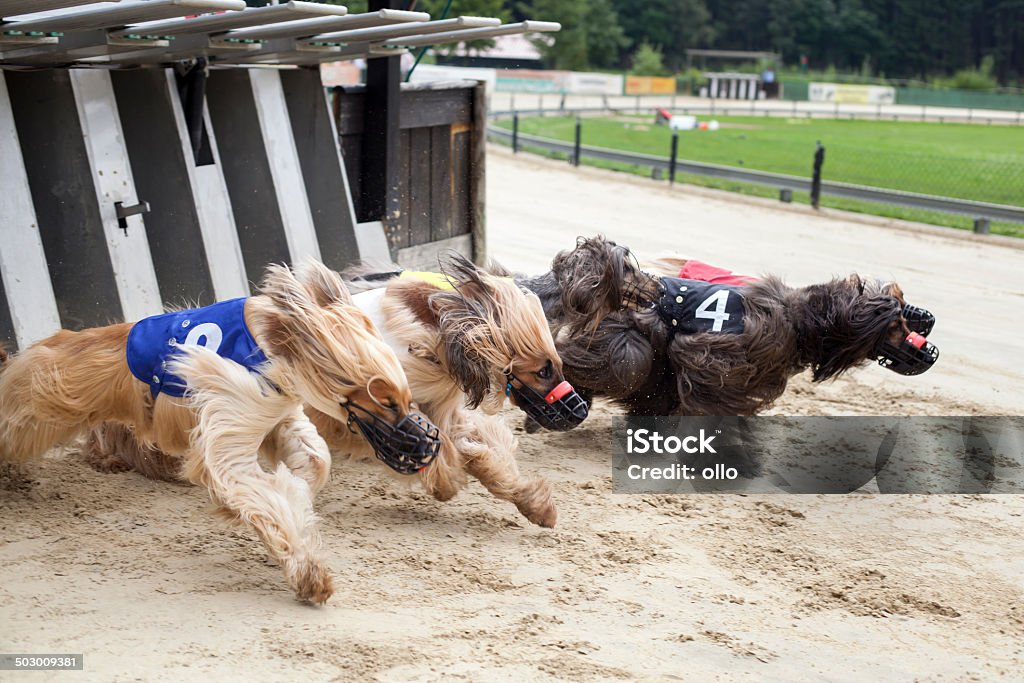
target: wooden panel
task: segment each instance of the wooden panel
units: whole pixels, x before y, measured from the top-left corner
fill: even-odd
[[[452,236],[452,197],[455,181],[452,170],[451,143],[451,125],[431,127],[431,152],[430,225],[431,240],[447,239]]]
[[[410,130],[402,130],[399,135],[399,142],[401,162],[401,169],[399,175],[399,210],[400,214],[396,223],[397,231],[390,234],[385,229],[385,234],[389,235],[389,247],[394,250],[409,246],[411,207],[410,178],[410,161],[412,157],[410,150],[411,140]]]
[[[443,90],[425,90],[407,91],[402,93],[402,106],[400,128],[419,128],[470,122],[472,113],[472,89],[445,89]]]
[[[446,256],[448,252],[453,251],[472,259],[472,235],[465,234],[451,238],[420,245],[415,245],[399,250],[396,259],[398,264],[408,269],[415,270],[434,270],[438,268],[440,259]]]
[[[362,180],[361,169],[361,151],[362,141],[360,135],[344,135],[340,139],[341,152],[349,182],[356,215],[359,215],[359,199]]]
[[[471,188],[474,150],[473,134],[476,90],[472,87],[435,89],[404,86],[401,94],[399,199],[397,224],[388,234],[388,242],[392,251],[472,233],[474,202],[481,197]],[[362,186],[365,182],[365,167],[359,156],[367,151],[361,147],[364,122],[365,89],[360,85],[337,90],[337,100],[334,110],[341,139],[342,154],[356,203],[357,216],[364,215],[358,204]]]
[[[452,140],[452,165],[453,183],[452,206],[452,230],[454,236],[471,232],[470,215],[471,194],[469,186],[470,152],[470,132],[461,132],[453,135]]]
[[[366,71],[365,119],[363,129],[362,171],[365,177],[361,187],[360,214],[356,217],[359,222],[381,220],[388,235],[395,241],[401,239],[396,233],[399,229],[396,221],[400,215],[399,177],[402,171],[399,126],[401,107],[400,74],[400,59],[398,56],[368,60]]]
[[[339,135],[346,136],[363,134],[364,126],[365,92],[352,92],[348,89],[344,89],[339,98],[336,121]]]
[[[457,123],[470,123],[472,115],[472,89],[449,89],[435,90],[404,90],[400,96],[402,103],[401,107],[400,128],[429,127]],[[337,124],[340,135],[358,134],[363,132],[365,125],[364,111],[366,94],[364,86],[351,86],[344,88],[340,95],[337,110]]]
[[[486,232],[486,133],[487,119],[486,90],[484,82],[479,82],[473,90],[473,108],[472,129],[469,133],[470,137],[470,166],[467,182],[470,199],[470,226],[473,237],[473,258],[476,263],[483,264],[487,257]]]
[[[431,238],[431,170],[434,160],[431,159],[431,130],[427,128],[415,128],[410,131],[410,182],[409,186],[410,204],[409,240],[405,246],[419,245],[429,242]]]

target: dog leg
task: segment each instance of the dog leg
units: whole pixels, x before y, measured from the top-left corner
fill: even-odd
[[[108,422],[93,428],[81,450],[81,454],[86,462],[95,470],[107,473],[121,472],[133,470],[143,476],[152,479],[178,483],[185,483],[181,473],[182,461],[180,457],[166,453],[154,446],[140,441],[135,430],[128,426],[117,423]]]
[[[276,464],[283,462],[293,474],[305,480],[315,497],[330,478],[331,456],[328,446],[301,408],[297,408],[293,415],[285,418],[270,434],[265,443],[267,454]]]
[[[312,506],[312,490],[305,480],[294,475],[282,461],[273,473],[265,472],[258,463],[257,453],[267,434],[284,420],[294,417],[297,407],[293,399],[277,394],[244,368],[203,349],[189,349],[185,358],[176,363],[172,371],[186,379],[193,392],[192,401],[197,414],[197,424],[186,467],[187,476],[195,483],[207,486],[214,500],[255,530],[269,552],[282,566],[287,580],[300,600],[316,603],[326,602],[333,592],[331,576],[320,554],[321,540]]]
[[[521,474],[514,456],[516,445],[515,439],[500,418],[471,412],[466,417],[466,421],[457,428],[453,437],[457,450],[461,453],[467,471],[476,478],[496,497],[514,503],[519,511],[532,523],[545,527],[554,527],[557,520],[557,510],[553,501],[551,485],[541,477],[531,478]]]
[[[81,454],[86,463],[95,470],[104,473],[112,473],[129,471],[133,469],[132,464],[127,461],[120,456],[121,446],[135,443],[134,433],[129,430],[126,426],[112,423],[105,423],[91,430],[81,450]]]

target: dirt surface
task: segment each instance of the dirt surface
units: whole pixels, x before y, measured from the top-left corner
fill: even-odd
[[[203,490],[150,481],[132,473],[99,474],[71,454],[58,452],[23,469],[0,471],[0,652],[83,652],[86,673],[33,674],[31,680],[467,680],[476,681],[723,680],[1019,680],[1024,666],[1024,496],[627,496],[610,494],[610,407],[599,404],[583,427],[567,434],[521,435],[521,466],[553,481],[560,513],[556,530],[538,529],[475,484],[450,503],[437,503],[364,465],[339,463],[317,506],[338,592],[322,609],[297,604],[252,532],[226,528],[210,514]],[[816,387],[799,377],[774,411],[785,414],[1023,414],[1021,352],[1021,250],[893,230],[684,190],[669,191],[616,175],[511,157],[496,150],[488,160],[490,250],[513,267],[533,272],[578,234],[607,233],[647,256],[688,255],[753,273],[773,270],[800,284],[856,269],[898,279],[912,297],[939,315],[933,337],[944,353],[937,368],[921,378],[904,378],[870,367],[834,384]]]

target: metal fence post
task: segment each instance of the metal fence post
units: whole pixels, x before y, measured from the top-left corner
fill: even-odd
[[[986,218],[975,218],[973,225],[973,231],[977,234],[989,234],[990,230],[990,219]]]
[[[513,114],[513,124],[512,145],[512,149],[513,153],[517,153],[519,149],[519,142],[518,138],[519,130],[519,116],[517,112]]]
[[[573,165],[578,167],[580,164],[581,136],[581,117],[576,117],[575,132],[574,150],[573,157]]]
[[[677,160],[678,148],[679,133],[678,129],[672,129],[672,135],[669,166],[669,181],[670,185],[674,184],[675,180]]]
[[[812,206],[816,209],[819,208],[821,185],[821,172],[824,160],[825,153],[825,149],[819,141],[817,141],[814,157],[812,181],[810,196]]]

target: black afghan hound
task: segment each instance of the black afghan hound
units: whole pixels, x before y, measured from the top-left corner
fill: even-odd
[[[579,239],[575,249],[555,256],[550,273],[518,281],[539,295],[553,330],[566,377],[584,397],[605,396],[623,404],[633,415],[752,415],[770,406],[784,391],[791,377],[810,367],[815,383],[827,380],[873,360],[901,374],[919,374],[932,367],[939,351],[925,339],[935,320],[928,312],[906,304],[898,284],[866,281],[856,275],[802,288],[791,288],[772,275],[740,286],[645,274],[628,249],[600,237]]]

